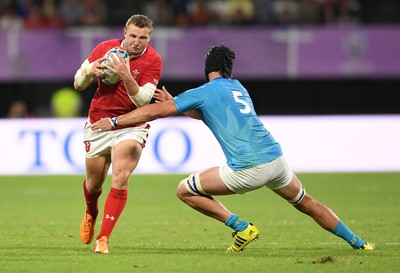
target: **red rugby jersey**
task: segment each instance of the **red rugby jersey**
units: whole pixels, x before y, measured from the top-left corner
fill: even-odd
[[[128,96],[126,89],[122,81],[119,82],[113,85],[105,85],[99,77],[98,82],[98,87],[91,102],[89,113],[90,122],[93,123],[101,119],[101,118],[118,116],[129,112],[136,108],[137,108]],[[147,83],[151,83],[157,86],[160,79],[162,68],[162,60],[160,55],[148,44],[143,55],[130,60],[130,72],[141,87]],[[120,47],[123,40],[121,39],[114,39],[102,42],[95,47],[88,58],[90,63],[102,57],[113,47]]]

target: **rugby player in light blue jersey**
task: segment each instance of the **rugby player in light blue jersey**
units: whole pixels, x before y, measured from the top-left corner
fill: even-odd
[[[219,195],[242,194],[266,186],[289,202],[298,210],[313,218],[321,227],[344,239],[353,249],[374,250],[374,245],[363,240],[353,233],[339,218],[333,211],[306,193],[302,184],[287,164],[282,154],[281,147],[262,124],[255,112],[252,101],[247,91],[239,81],[231,78],[235,53],[223,44],[209,48],[205,58],[205,75],[208,82],[197,88],[191,89],[173,98],[165,88],[157,89],[154,97],[160,103],[143,106],[129,113],[116,117],[100,120],[92,125],[92,130],[105,131],[120,126],[132,125],[181,113],[196,119],[201,119],[210,129],[219,143],[227,159],[227,166],[214,167],[191,174],[180,182],[177,192],[178,197],[185,203],[194,209],[204,214],[222,222],[234,230],[234,237],[232,245],[227,248],[226,252],[236,252],[244,249],[246,245],[259,237],[259,231],[257,227],[231,212],[219,201],[212,196]]]

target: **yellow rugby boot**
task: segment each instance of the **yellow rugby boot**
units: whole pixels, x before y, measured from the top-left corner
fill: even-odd
[[[234,239],[232,245],[225,251],[228,252],[235,252],[242,251],[244,248],[246,246],[251,242],[256,239],[259,239],[259,231],[256,226],[255,226],[251,223],[250,222],[248,226],[244,231],[238,232],[234,232],[233,235]]]
[[[363,250],[373,250],[375,249],[375,245],[373,243],[367,242],[358,249]]]

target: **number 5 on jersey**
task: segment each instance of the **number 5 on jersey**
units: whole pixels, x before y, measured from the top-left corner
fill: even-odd
[[[240,98],[239,97],[239,96],[243,96],[241,92],[239,91],[232,91],[233,96],[235,101],[245,106],[244,107],[244,108],[239,109],[241,113],[246,114],[250,113],[251,110],[249,104],[244,100]]]

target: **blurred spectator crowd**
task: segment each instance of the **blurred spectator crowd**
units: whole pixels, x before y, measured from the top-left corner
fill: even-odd
[[[359,0],[148,0],[144,1],[130,0],[114,0],[110,1],[102,0],[1,0],[0,9],[0,29],[26,29],[49,28],[60,28],[72,26],[110,26],[124,24],[125,20],[132,14],[141,13],[149,16],[157,26],[192,26],[261,25],[282,26],[294,24],[300,25],[349,24],[355,24],[360,23],[360,16],[361,6]]]
[[[71,26],[96,26],[106,24],[108,12],[104,1],[98,0],[1,0],[0,9],[0,29],[29,29],[52,28],[61,28]]]

